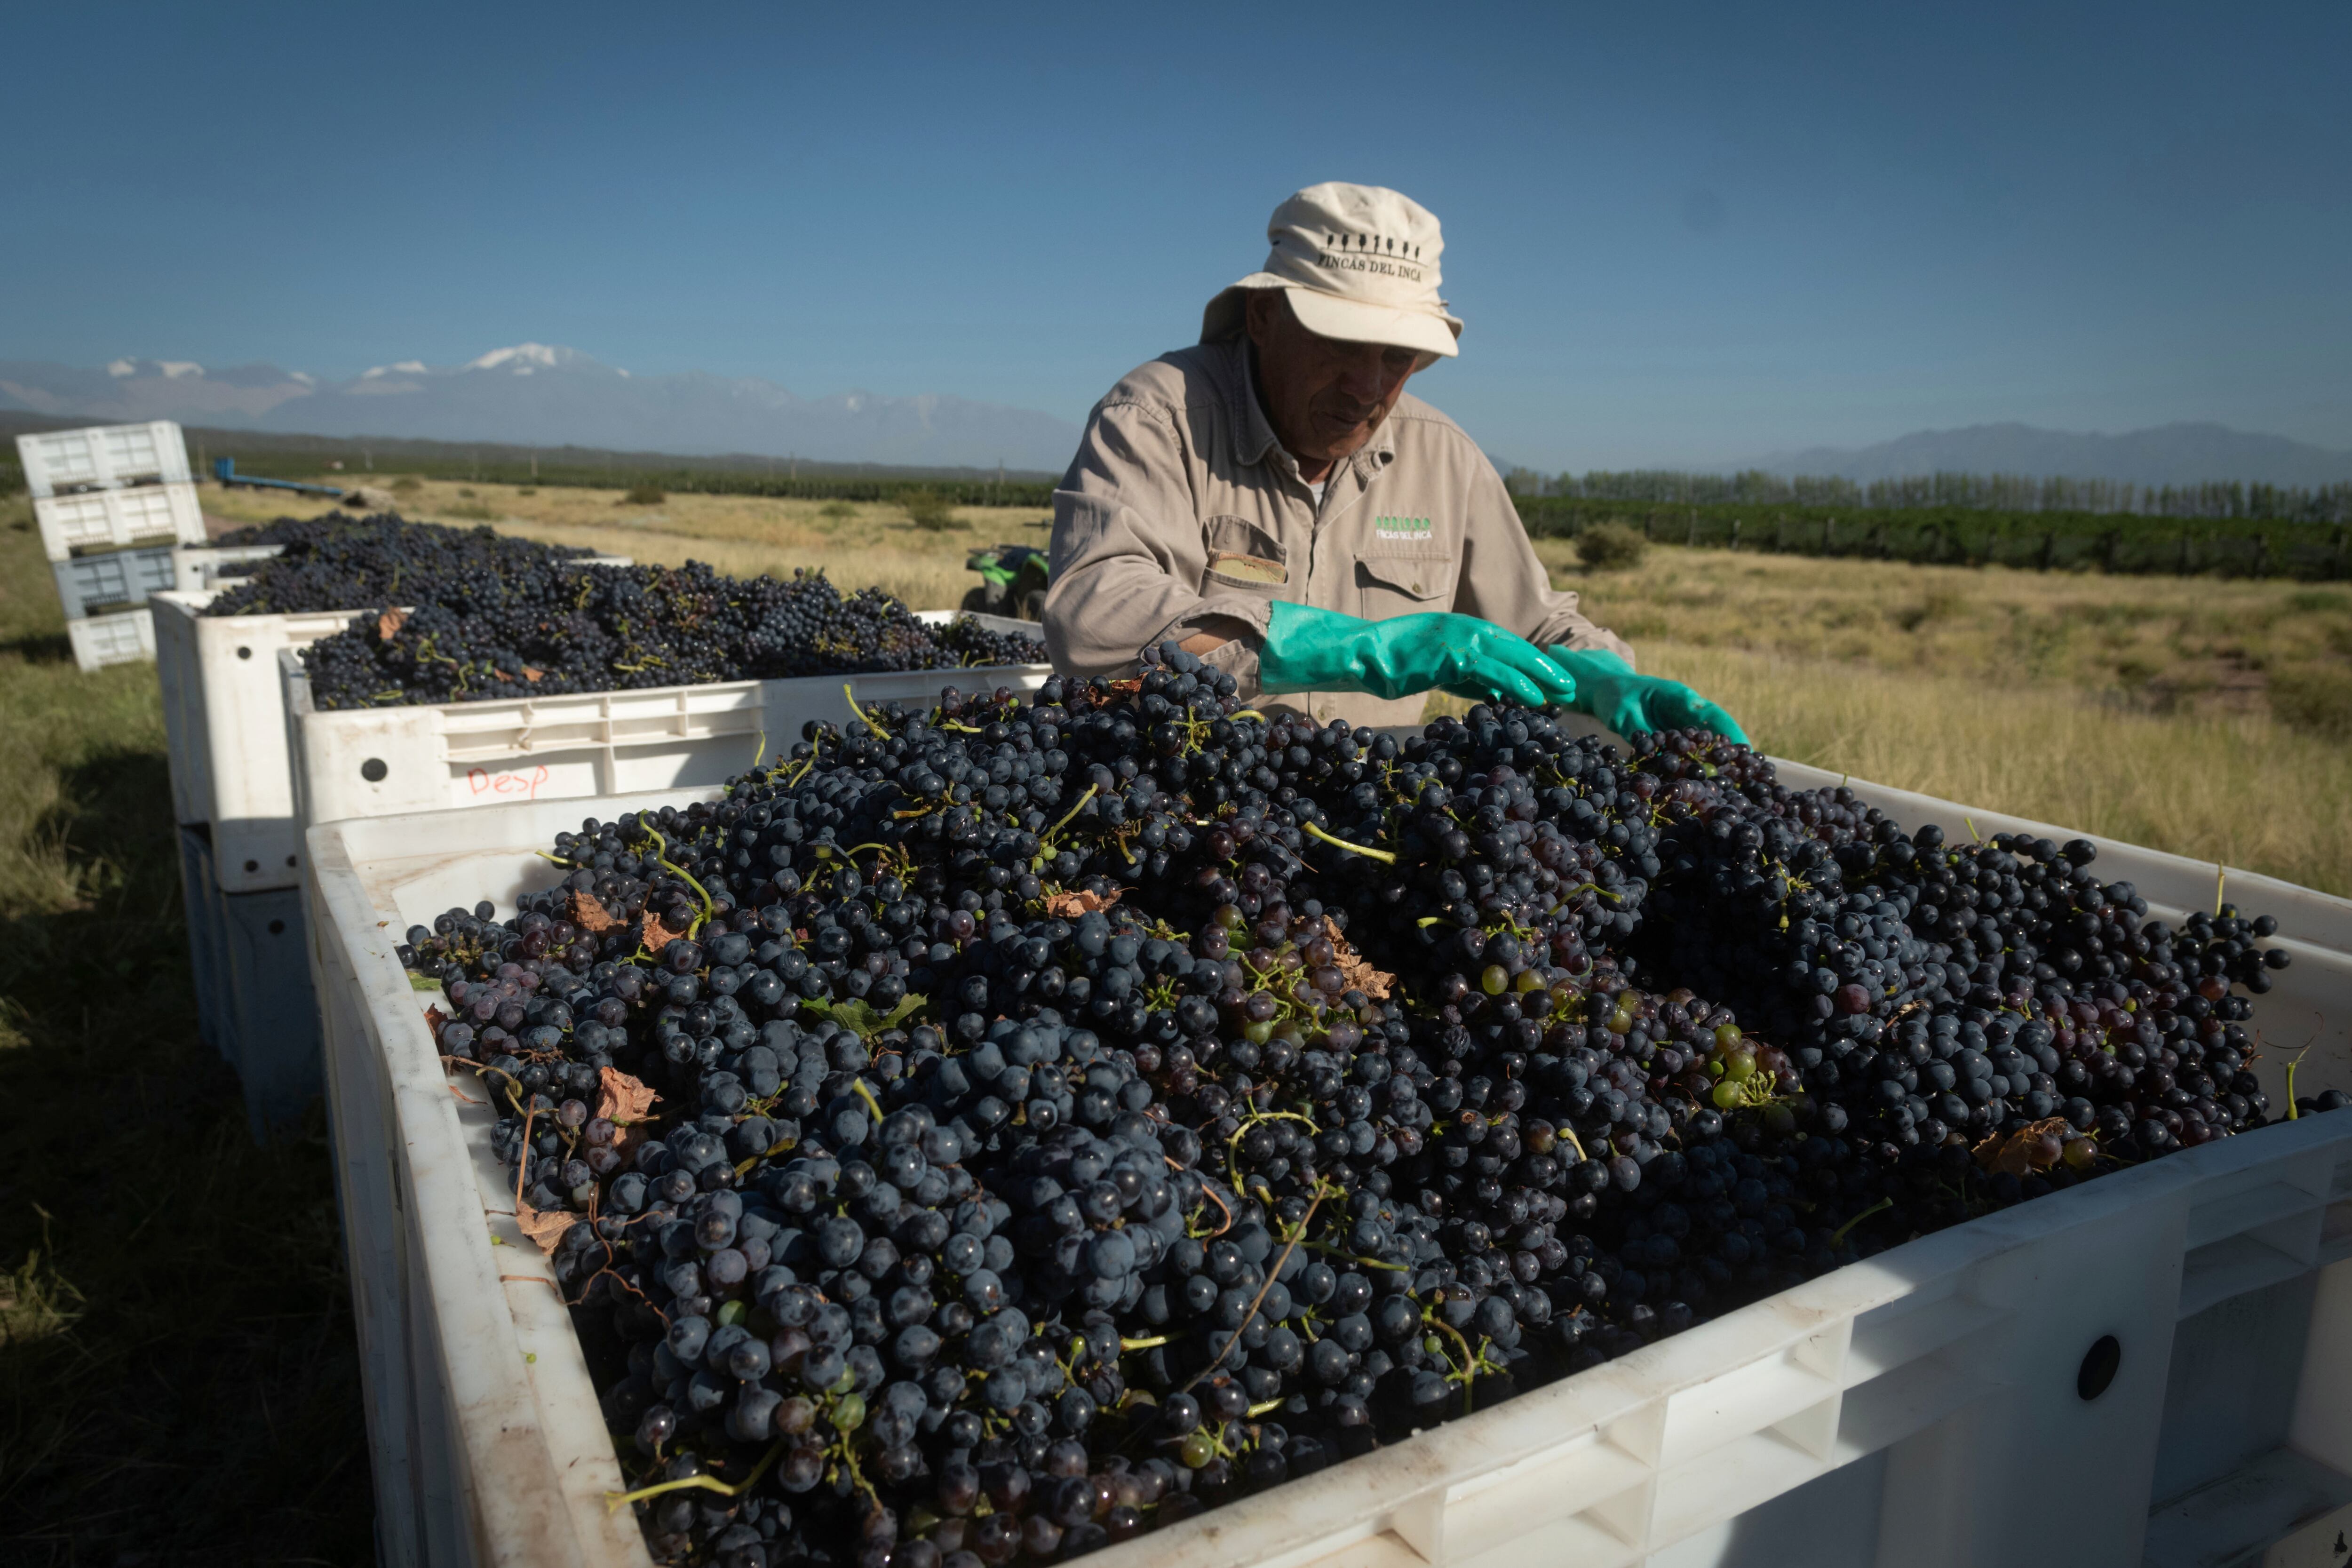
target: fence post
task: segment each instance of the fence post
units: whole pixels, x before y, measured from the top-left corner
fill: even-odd
[[[2255,547],[2252,574],[2257,579],[2269,575],[2269,540],[2266,532],[2258,532],[2255,536]]]
[[[1822,554],[1827,555],[1832,552],[1834,538],[1834,518],[1825,518],[1823,521],[1822,545]]]
[[[2115,570],[2115,554],[2118,538],[2118,531],[2110,530],[2102,536],[2102,572],[2112,574]]]
[[[1739,547],[1742,524],[1741,520],[1734,518],[1731,524],[1729,549],[1736,552]],[[2339,561],[2342,554],[2342,531],[2338,531],[2338,552]]]
[[[2054,562],[2054,531],[2046,531],[2044,536],[2040,555],[2040,570],[2046,573],[2052,569]]]

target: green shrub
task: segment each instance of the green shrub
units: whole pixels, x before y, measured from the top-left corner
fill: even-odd
[[[926,488],[908,491],[899,501],[909,519],[918,528],[932,531],[946,531],[959,529],[963,526],[954,516],[952,502],[947,497],[933,489]]]
[[[391,482],[390,489],[395,492],[403,494],[413,494],[423,489],[423,481],[415,475],[404,475]]]
[[[819,516],[838,521],[850,520],[857,516],[857,509],[847,501],[837,500],[829,502],[820,509]]]
[[[1580,563],[1591,571],[1629,570],[1641,564],[1649,544],[1642,533],[1622,522],[1607,521],[1587,527],[1578,534],[1575,548]]]
[[[667,499],[666,492],[657,486],[650,483],[641,483],[631,488],[616,504],[631,506],[650,506],[662,504]]]

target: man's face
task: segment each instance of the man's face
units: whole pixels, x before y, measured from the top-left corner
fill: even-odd
[[[1246,328],[1257,353],[1260,390],[1270,423],[1285,448],[1304,464],[1319,468],[1349,457],[1366,444],[1394,406],[1420,359],[1415,350],[1323,338],[1301,325],[1282,289],[1252,292],[1246,302]]]

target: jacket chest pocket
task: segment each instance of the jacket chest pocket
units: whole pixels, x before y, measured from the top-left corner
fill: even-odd
[[[1403,615],[1450,610],[1460,569],[1457,558],[1435,546],[1424,545],[1413,550],[1365,555],[1356,562],[1356,578],[1360,599],[1358,613],[1363,619],[1375,620]]]
[[[1286,550],[1281,542],[1266,531],[1238,516],[1223,515],[1210,518],[1203,525],[1205,564],[1200,591],[1206,596],[1240,590],[1268,597],[1284,596],[1277,592],[1288,584],[1290,576]]]

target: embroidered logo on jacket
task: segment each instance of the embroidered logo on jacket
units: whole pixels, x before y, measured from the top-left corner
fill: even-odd
[[[1402,541],[1425,541],[1433,538],[1433,526],[1431,519],[1381,515],[1375,518],[1375,536],[1381,540]]]

